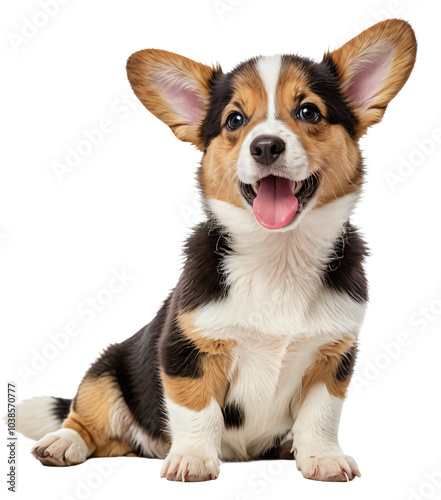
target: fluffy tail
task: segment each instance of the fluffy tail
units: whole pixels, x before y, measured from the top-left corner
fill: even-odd
[[[56,397],[42,396],[32,398],[19,403],[16,410],[17,420],[17,431],[29,438],[36,440],[40,439],[50,432],[53,432],[61,428],[62,423],[69,413],[72,400]]]

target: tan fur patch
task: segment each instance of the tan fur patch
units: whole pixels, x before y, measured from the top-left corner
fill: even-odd
[[[98,447],[97,448],[92,455],[92,457],[106,457],[129,456],[136,456],[132,451],[131,446],[127,443],[121,440],[111,440],[105,444]]]
[[[116,450],[119,441],[122,443],[113,433],[110,420],[111,409],[122,396],[118,388],[115,385],[116,383],[112,376],[102,376],[98,378],[85,378],[80,385],[75,400],[75,410],[71,408],[69,415],[63,422],[62,427],[72,429],[78,432],[86,443],[89,449],[89,454],[102,453],[95,456],[102,456],[103,450],[108,449]]]
[[[161,376],[165,393],[171,400],[180,405],[195,411],[200,411],[209,405],[213,397],[222,407],[228,387],[227,375],[231,364],[231,351],[235,344],[235,341],[215,340],[203,337],[195,330],[192,319],[192,313],[179,313],[178,322],[182,332],[189,339],[194,342],[201,353],[202,376],[198,378],[182,377],[170,377],[161,369]]]
[[[80,422],[81,418],[75,412],[71,411],[68,416],[64,421],[61,428],[66,428],[74,430],[80,435],[85,442],[88,448],[88,456],[96,449],[96,445],[94,440],[89,432],[85,426]]]
[[[238,188],[238,181],[236,165],[242,145],[246,137],[256,125],[266,118],[267,108],[267,96],[264,86],[256,69],[250,65],[245,68],[243,72],[237,74],[234,80],[234,96],[232,102],[224,109],[221,120],[222,126],[226,123],[228,116],[235,111],[243,112],[249,119],[249,123],[235,131],[229,131],[223,127],[221,134],[213,139],[202,160],[200,176],[202,188],[206,197],[226,202],[243,209],[244,204]]]
[[[316,207],[318,208],[343,196],[359,191],[363,180],[362,162],[358,146],[352,140],[342,126],[334,125],[326,125],[319,137],[312,135],[304,134],[300,135],[302,143],[307,153],[310,169],[320,177],[320,182]]]
[[[337,371],[343,357],[356,343],[353,337],[348,338],[321,346],[317,352],[317,359],[313,366],[309,368],[302,381],[302,386],[301,401],[303,401],[313,386],[319,383],[325,383],[330,394],[341,399],[345,397],[347,388],[351,377],[349,376],[343,381],[337,379]]]

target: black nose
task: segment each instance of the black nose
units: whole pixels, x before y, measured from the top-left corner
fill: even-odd
[[[252,142],[250,146],[250,152],[253,157],[257,162],[268,166],[274,162],[285,149],[285,144],[283,140],[275,136],[257,136]]]

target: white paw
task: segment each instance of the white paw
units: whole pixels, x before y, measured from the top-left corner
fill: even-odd
[[[219,474],[219,462],[216,457],[204,459],[194,456],[186,455],[182,456],[174,454],[169,454],[164,461],[161,473],[161,477],[164,477],[171,481],[194,482],[216,479]]]
[[[310,456],[303,459],[296,458],[298,471],[300,470],[305,478],[319,481],[344,482],[353,480],[355,476],[362,477],[355,461],[352,457],[345,455],[339,455],[337,456]]]
[[[31,451],[34,457],[44,465],[57,466],[66,466],[78,464],[84,462],[87,457],[88,448],[85,442],[77,432],[71,429],[62,429],[48,434],[37,442]]]

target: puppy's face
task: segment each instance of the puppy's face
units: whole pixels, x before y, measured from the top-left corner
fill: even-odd
[[[241,64],[230,73],[224,74],[220,68],[211,68],[172,53],[147,49],[132,55],[128,62],[128,75],[134,91],[147,108],[171,127],[179,139],[191,142],[204,152],[200,173],[200,181],[206,199],[223,202],[247,211],[252,221],[269,230],[288,230],[294,227],[308,211],[360,189],[363,173],[358,141],[369,126],[380,121],[389,102],[398,93],[410,74],[415,60],[416,44],[412,29],[404,21],[390,20],[373,26],[335,52],[326,54],[321,64],[295,56],[258,57]]]
[[[337,80],[329,67],[291,56],[258,57],[241,65],[229,74],[218,77],[213,86],[211,104],[202,126],[202,136],[206,150],[202,163],[201,180],[205,195],[249,210],[263,227],[273,230],[293,227],[303,214],[313,207],[352,192],[360,186],[361,176],[357,144],[354,136],[357,123],[356,116],[340,91]]]

